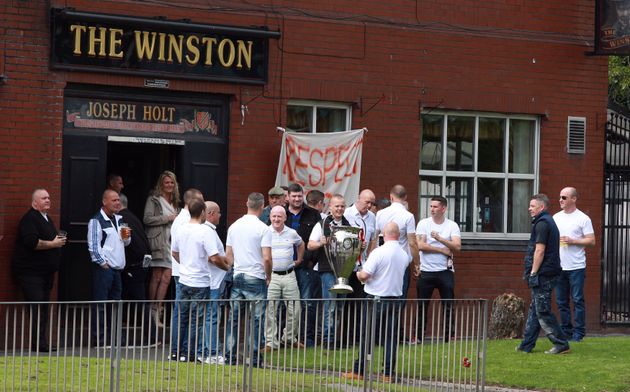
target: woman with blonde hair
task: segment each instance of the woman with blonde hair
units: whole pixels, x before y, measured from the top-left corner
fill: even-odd
[[[171,243],[170,234],[171,224],[179,213],[180,195],[176,177],[172,171],[164,171],[160,176],[155,187],[149,196],[145,205],[143,221],[146,227],[146,232],[152,252],[152,259],[151,263],[152,273],[149,285],[149,299],[159,301],[152,305],[151,312],[157,326],[163,328],[162,317],[163,309],[161,301],[165,298],[170,283],[172,263],[170,247]]]

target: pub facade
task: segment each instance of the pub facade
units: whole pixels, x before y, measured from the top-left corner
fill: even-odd
[[[186,2],[15,1],[1,10],[0,45],[0,150],[4,171],[0,211],[1,300],[17,300],[21,297],[9,270],[17,221],[29,206],[32,189],[44,187],[52,194],[52,219],[69,233],[56,290],[59,300],[89,300],[89,258],[85,241],[87,220],[97,211],[108,172],[122,174],[131,210],[141,216],[146,197],[163,169],[176,172],[181,190],[194,186],[223,207],[222,232],[244,212],[248,192],[264,192],[274,185],[282,136],[278,128],[319,134],[368,127],[363,143],[361,188],[371,188],[381,199],[395,183],[407,186],[409,207],[418,220],[428,216],[428,197],[439,193],[449,200],[449,217],[461,225],[463,249],[456,257],[456,296],[492,299],[508,290],[528,299],[528,290],[522,279],[522,261],[530,227],[527,209],[530,195],[541,191],[555,200],[561,188],[574,185],[580,192],[579,207],[592,218],[598,244],[601,240],[603,212],[602,200],[607,90],[607,60],[593,55],[594,8],[589,0],[549,1],[533,6],[492,1],[471,9],[466,1],[327,3],[307,1],[275,4],[266,1],[229,4],[190,0]],[[587,313],[589,328],[600,328],[601,246],[588,250]]]

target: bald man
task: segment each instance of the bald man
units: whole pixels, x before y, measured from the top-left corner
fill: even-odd
[[[274,206],[270,212],[270,217],[272,233],[272,242],[271,246],[272,258],[272,274],[267,293],[268,303],[265,320],[265,340],[266,344],[265,351],[269,352],[280,347],[280,344],[297,348],[304,348],[303,344],[297,340],[298,328],[301,310],[300,303],[300,295],[294,268],[302,262],[305,249],[305,245],[298,233],[285,225],[287,215],[283,206]],[[277,323],[278,300],[285,300],[287,310],[286,325],[280,338]],[[293,260],[294,249],[297,249],[297,260]]]
[[[403,284],[405,273],[411,261],[407,254],[399,244],[400,231],[397,222],[388,222],[383,228],[384,244],[371,252],[362,269],[357,272],[357,276],[365,285],[365,292],[368,298],[376,298],[384,300],[374,305],[374,302],[366,302],[367,306],[377,306],[377,328],[370,328],[366,315],[362,321],[362,344],[360,345],[359,358],[354,364],[353,372],[344,373],[343,377],[355,379],[362,379],[366,365],[366,353],[372,354],[371,342],[375,340],[367,336],[368,331],[380,330],[380,335],[384,342],[384,369],[382,380],[386,382],[391,382],[396,365],[397,346],[396,341],[398,334],[398,322],[400,315],[400,310],[398,298],[403,294]],[[372,315],[367,308],[360,314],[367,315]]]
[[[559,200],[561,211],[555,214],[553,218],[558,228],[560,236],[560,246],[559,251],[562,270],[556,289],[556,301],[560,315],[561,329],[568,339],[578,342],[585,337],[585,310],[584,287],[586,264],[586,257],[585,248],[594,246],[596,242],[591,219],[584,213],[577,208],[578,191],[573,187],[566,187],[560,191]],[[573,302],[573,320],[572,322],[570,302]]]
[[[66,235],[59,235],[52,219],[48,215],[50,208],[50,197],[46,189],[36,189],[31,196],[31,207],[19,222],[14,255],[12,259],[12,266],[14,275],[23,292],[25,300],[31,302],[45,302],[50,300],[50,294],[54,280],[54,274],[58,270],[60,261],[60,248],[66,244]],[[33,305],[31,309],[33,320],[31,331],[31,351],[48,352],[50,348],[45,337],[48,315],[48,306],[41,306]]]

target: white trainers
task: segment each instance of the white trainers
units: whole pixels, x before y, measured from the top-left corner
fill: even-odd
[[[220,356],[211,356],[205,359],[207,360],[203,361],[207,364],[214,364],[223,365],[225,364],[225,360],[224,357]]]

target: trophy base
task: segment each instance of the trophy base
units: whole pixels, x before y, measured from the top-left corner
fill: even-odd
[[[348,283],[347,279],[343,278],[337,278],[337,283],[330,288],[329,291],[336,294],[350,294],[354,292],[353,288],[349,285],[346,283]]]

